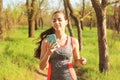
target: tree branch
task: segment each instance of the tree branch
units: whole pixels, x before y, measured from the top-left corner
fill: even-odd
[[[87,16],[93,12],[94,11],[90,11],[79,20],[84,20]]]
[[[101,2],[102,6],[106,7],[108,2],[108,0],[102,0],[102,4]]]

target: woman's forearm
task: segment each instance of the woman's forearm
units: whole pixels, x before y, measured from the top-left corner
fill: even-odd
[[[47,54],[45,56],[40,59],[40,69],[43,70],[45,70],[43,69],[47,66],[50,55],[48,55],[49,52],[44,53]]]

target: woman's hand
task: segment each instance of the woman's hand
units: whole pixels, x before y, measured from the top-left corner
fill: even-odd
[[[86,58],[81,57],[80,59],[79,59],[82,65],[85,65],[87,61]]]
[[[47,50],[48,54],[49,55],[50,55],[56,50],[58,46],[57,43],[51,42],[49,43],[48,44]]]
[[[87,61],[86,58],[81,57],[81,58],[75,60],[76,65],[79,66],[85,65]]]

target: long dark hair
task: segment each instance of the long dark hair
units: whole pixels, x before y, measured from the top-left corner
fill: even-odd
[[[39,37],[40,39],[41,40],[37,42],[38,47],[35,49],[34,57],[38,58],[39,60],[41,53],[41,46],[43,39],[45,39],[47,35],[51,34],[55,34],[55,31],[53,27],[52,27],[47,30],[41,33]]]

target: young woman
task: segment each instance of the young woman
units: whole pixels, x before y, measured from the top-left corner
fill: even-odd
[[[72,65],[72,59],[74,59],[74,61],[78,67],[79,66],[86,64],[86,59],[84,58],[80,58],[79,53],[79,45],[77,39],[73,37],[71,37],[65,33],[65,28],[68,23],[67,19],[66,18],[65,13],[62,11],[57,11],[55,12],[54,13],[52,17],[52,27],[46,31],[42,33],[40,37],[41,39],[38,49],[37,48],[36,53],[41,53],[40,56],[40,69],[43,70],[47,65],[48,64],[49,64],[48,71],[48,75],[47,80],[77,80],[77,77]],[[47,41],[46,36],[49,34],[55,34],[57,39],[56,38],[57,42],[56,43],[48,42],[48,39]],[[56,47],[57,45],[57,49]]]

